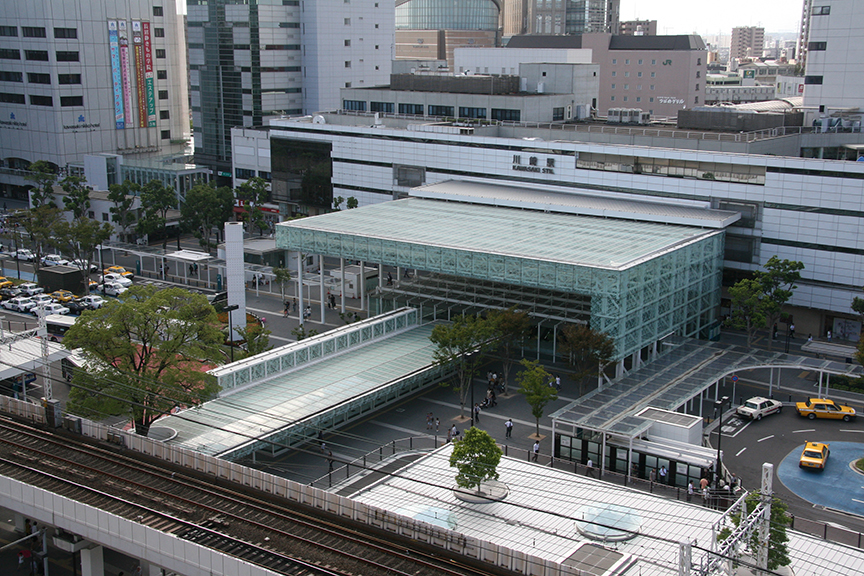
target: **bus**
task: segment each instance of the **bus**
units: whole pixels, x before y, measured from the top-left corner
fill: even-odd
[[[53,342],[61,342],[66,333],[75,323],[78,317],[74,317],[65,315],[50,314],[45,317],[47,332],[47,338]]]

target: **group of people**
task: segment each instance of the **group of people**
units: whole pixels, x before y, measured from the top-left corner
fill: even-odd
[[[426,428],[428,432],[434,429],[435,432],[439,432],[440,422],[439,418],[435,417],[432,412],[428,412],[426,419]]]

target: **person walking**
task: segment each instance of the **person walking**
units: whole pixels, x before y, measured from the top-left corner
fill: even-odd
[[[595,477],[593,461],[589,457],[586,463],[586,476],[589,476],[593,478]]]
[[[505,427],[506,431],[505,436],[506,438],[510,438],[512,437],[512,433],[513,425],[512,419],[508,419],[505,423]]]
[[[690,502],[694,493],[694,486],[692,481],[691,479],[688,483],[687,492],[687,501]]]
[[[480,408],[479,403],[475,403],[473,410],[474,412],[474,417],[475,423],[479,424],[480,420],[480,413],[481,409]]]
[[[435,429],[436,433],[439,432],[440,420],[437,416],[435,419]]]
[[[667,476],[667,470],[665,466],[661,466],[659,473],[659,482],[662,484],[666,484]]]
[[[795,327],[794,323],[789,325],[789,336],[794,339],[795,335]]]
[[[540,450],[540,441],[536,440],[533,446],[533,456],[532,458],[533,462],[537,462]]]

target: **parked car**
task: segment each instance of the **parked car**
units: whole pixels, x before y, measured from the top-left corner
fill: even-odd
[[[100,283],[110,282],[114,282],[118,283],[125,288],[131,286],[132,281],[125,277],[119,274],[115,273],[108,273],[103,275],[100,279]]]
[[[64,304],[69,310],[70,313],[75,314],[79,314],[84,311],[91,309],[87,304],[82,298],[76,298]]]
[[[134,276],[132,272],[128,271],[122,266],[112,266],[105,269],[104,272],[106,274],[118,274],[130,280],[133,280]]]
[[[65,259],[59,254],[49,254],[42,257],[41,262],[43,266],[47,267],[59,265],[68,265],[69,261]]]
[[[23,283],[18,286],[22,293],[28,296],[32,296],[38,294],[45,292],[43,288],[34,283]]]
[[[35,303],[29,298],[24,296],[19,296],[2,302],[0,305],[8,310],[25,313],[28,312],[35,307]]]
[[[75,295],[70,291],[61,289],[51,293],[50,296],[53,300],[59,303],[64,304],[74,299]]]
[[[84,270],[88,268],[87,262],[81,259],[75,259],[70,262],[70,265],[75,267],[81,270]],[[99,268],[97,265],[91,262],[89,266],[89,273],[94,273],[98,272]]]
[[[841,419],[845,422],[849,422],[856,417],[856,412],[853,408],[835,403],[833,400],[827,399],[809,398],[804,402],[796,402],[796,409],[799,416],[805,416],[811,420],[816,418],[837,419]]]
[[[106,295],[115,296],[119,296],[128,289],[118,282],[114,281],[108,281],[103,284],[103,291]]]
[[[61,304],[54,302],[50,302],[52,303],[46,304],[42,307],[37,307],[32,310],[38,315],[44,313],[46,316],[51,314],[60,315],[64,315],[69,314],[70,310],[69,308]]]
[[[14,286],[14,283],[6,278],[7,277],[0,276],[0,289],[8,288]]]
[[[104,305],[105,301],[101,296],[97,295],[89,295],[81,298],[80,300],[90,309],[96,309],[100,308]]]
[[[22,290],[16,286],[13,286],[0,289],[0,300],[7,300],[19,296],[23,295]]]
[[[35,294],[30,297],[31,301],[37,306],[50,304],[55,302],[50,295],[42,293],[38,293],[40,294]]]
[[[754,420],[760,420],[765,416],[775,413],[780,413],[782,409],[782,402],[773,399],[769,399],[762,397],[754,397],[749,399],[742,405],[737,408],[736,414]]]
[[[824,469],[828,458],[830,454],[829,444],[814,442],[806,442],[799,460],[799,467],[804,468],[809,468]]]
[[[35,261],[35,254],[31,251],[27,249],[19,249],[13,253],[15,259],[25,261]]]

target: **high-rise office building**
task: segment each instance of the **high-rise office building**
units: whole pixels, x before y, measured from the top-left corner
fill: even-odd
[[[45,160],[59,168],[82,163],[86,154],[110,153],[136,157],[181,152],[190,134],[185,39],[181,0],[117,0],[113,2],[69,2],[65,0],[35,0],[4,3],[0,18],[0,164],[6,169],[0,176],[0,186],[6,195],[26,198],[26,171],[32,161]]]
[[[627,21],[621,21],[619,24],[618,34],[623,35],[654,36],[657,35],[657,20],[640,20]]]
[[[733,28],[730,50],[730,58],[734,58],[761,57],[764,44],[764,27],[737,27]]]
[[[507,37],[524,34],[580,34],[594,32],[618,33],[620,13],[620,0],[503,0],[503,35]]]
[[[230,129],[236,126],[259,126],[264,116],[309,114],[339,108],[339,88],[378,85],[388,82],[393,55],[394,6],[385,2],[370,0],[325,0],[305,3],[298,0],[188,0],[188,26],[192,113],[196,161],[213,166],[222,178],[230,177],[231,163]]]

